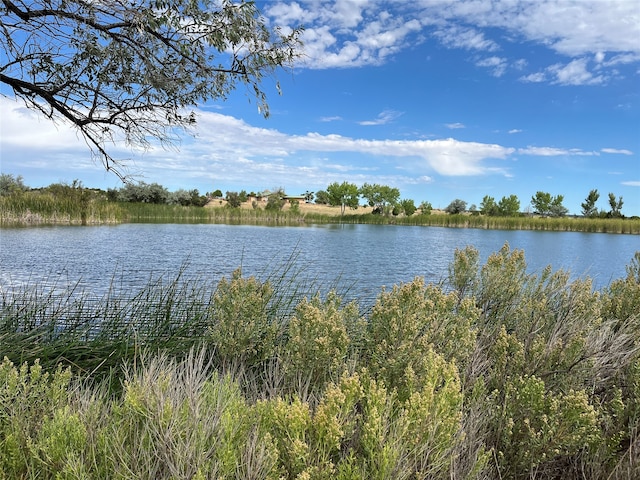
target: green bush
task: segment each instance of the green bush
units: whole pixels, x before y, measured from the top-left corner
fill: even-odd
[[[68,390],[71,379],[71,373],[69,369],[58,368],[52,373],[44,371],[37,360],[33,365],[22,364],[19,369],[5,357],[0,366],[0,470],[9,478],[20,478],[26,475],[33,475],[50,464],[61,465],[64,461],[64,452],[66,448],[71,448],[77,438],[63,434],[55,437],[56,424],[64,430],[64,421],[60,419],[61,412],[69,402]],[[52,450],[42,449],[49,440]],[[71,431],[75,426],[69,425]],[[43,432],[50,432],[46,436]]]
[[[274,295],[273,288],[269,282],[262,283],[254,277],[243,278],[239,269],[232,274],[231,280],[223,278],[219,283],[213,297],[209,317],[210,324],[207,339],[213,346],[222,364],[237,362],[244,365],[253,366],[275,355],[278,327],[269,313],[269,307]]]
[[[398,389],[399,396],[403,399],[409,396],[413,389],[420,389],[427,371],[424,365],[431,350],[435,350],[447,360],[455,362],[462,368],[467,364],[474,343],[475,331],[473,327],[479,314],[474,305],[470,300],[459,301],[458,296],[454,293],[447,294],[433,285],[425,286],[423,278],[416,278],[413,282],[394,287],[391,291],[383,291],[378,297],[369,317],[369,324],[366,337],[365,352],[366,363],[376,377],[382,379],[387,387]]]
[[[291,319],[288,326],[288,339],[284,349],[284,363],[290,378],[306,380],[315,387],[320,388],[329,380],[339,378],[347,366],[350,354],[355,354],[364,332],[365,325],[364,320],[360,317],[357,303],[352,302],[343,307],[340,299],[335,292],[330,292],[325,301],[321,300],[318,293],[310,300],[304,299],[295,307],[295,314]]]

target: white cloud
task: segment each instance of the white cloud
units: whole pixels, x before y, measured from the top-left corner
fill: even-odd
[[[604,148],[603,149],[602,147],[601,152],[611,154],[633,155],[633,152],[629,150],[625,149]]]
[[[435,36],[446,46],[450,48],[461,48],[471,50],[494,51],[499,50],[499,46],[494,41],[487,39],[481,31],[471,28],[462,27],[457,25],[451,25],[435,32]]]
[[[519,148],[518,153],[523,155],[540,156],[548,157],[549,156],[596,156],[600,153],[591,151],[587,151],[575,148],[571,149],[565,149],[553,147],[536,147],[531,146],[524,148]]]
[[[204,144],[197,149],[211,152],[207,145],[216,145],[216,157],[228,159],[241,155],[252,159],[277,157],[284,159],[296,155],[295,165],[287,165],[294,170],[300,168],[298,155],[302,152],[349,152],[380,157],[403,159],[403,164],[410,163],[417,171],[428,169],[443,175],[477,175],[491,173],[483,163],[490,159],[506,160],[516,149],[493,144],[459,141],[451,138],[436,140],[373,140],[353,138],[334,134],[326,135],[311,132],[304,135],[290,136],[274,130],[263,129],[251,126],[240,120],[211,112],[202,112],[199,117],[200,142]],[[225,153],[225,148],[231,151]]]
[[[466,128],[465,125],[459,122],[454,122],[456,123],[449,123],[445,124],[446,127],[450,129],[461,129]]]
[[[588,59],[584,58],[578,58],[566,64],[557,63],[546,68],[544,72],[538,72],[523,76],[518,80],[529,83],[539,83],[549,80],[553,83],[564,86],[571,85],[596,85],[605,84],[608,80],[608,76],[600,74],[596,76],[588,70]],[[599,65],[595,66],[599,69]]]
[[[522,58],[490,57],[476,63],[490,69],[491,74],[498,77],[505,74],[509,66],[524,73],[519,80],[526,82],[550,81],[563,85],[602,85],[615,72],[609,71],[614,65],[640,62],[640,3],[634,0],[587,1],[583,0],[549,0],[531,1],[495,0],[491,1],[463,0],[415,0],[411,2],[385,2],[361,0],[323,0],[295,1],[281,0],[267,3],[265,14],[273,24],[290,27],[304,25],[305,65],[309,68],[326,68],[380,64],[397,52],[431,36],[449,48],[489,52],[508,51],[507,44],[525,41],[548,49],[567,58],[567,62],[553,65],[540,72],[524,72],[528,62]],[[590,58],[601,74],[595,75],[586,68],[585,58]]]
[[[343,120],[341,116],[328,116],[326,117],[321,117],[320,120],[322,122],[330,122]]]
[[[476,65],[482,67],[490,68],[494,77],[500,77],[504,75],[507,69],[508,64],[506,59],[497,56],[493,56],[477,61]]]
[[[640,187],[640,180],[638,181],[624,181],[620,183],[623,185],[635,187]]]
[[[545,73],[541,72],[536,72],[538,73],[534,73],[520,77],[520,79],[519,80],[524,82],[531,83],[539,83],[543,82],[547,80]]]
[[[45,118],[40,114],[27,108],[22,103],[0,96],[0,110],[2,114],[0,118],[0,130],[2,134],[2,144],[4,148],[21,148],[62,150],[69,151],[86,151],[87,147],[70,126],[62,122],[57,124]]]
[[[386,110],[377,115],[376,119],[370,120],[366,120],[358,122],[360,125],[367,126],[371,126],[382,125],[387,124],[393,121],[402,115],[402,113],[391,110]]]
[[[520,133],[524,130],[518,129],[512,129],[508,131],[509,134],[513,134]]]
[[[565,65],[557,64],[548,67],[547,71],[555,77],[554,83],[562,85],[593,85],[605,83],[606,79],[603,75],[595,76],[587,70],[587,58],[580,58],[572,61]]]
[[[616,55],[609,60],[605,62],[603,62],[605,66],[610,67],[608,66],[613,66],[623,64],[628,64],[640,61],[640,54],[626,53],[622,54]]]
[[[220,181],[241,183],[251,178],[270,184],[284,183],[284,179],[293,184],[313,183],[314,178],[321,184],[328,179],[340,180],[339,175],[346,170],[351,172],[352,181],[363,178],[367,181],[382,181],[374,171],[370,162],[359,165],[355,160],[340,162],[340,169],[336,168],[336,161],[319,158],[323,153],[350,152],[357,156],[384,158],[386,162],[398,162],[396,167],[411,170],[411,176],[401,176],[402,183],[423,182],[430,178],[429,171],[449,176],[480,175],[504,170],[485,165],[491,159],[504,160],[514,153],[514,149],[493,144],[459,141],[451,138],[435,140],[376,140],[346,137],[334,134],[324,135],[312,132],[302,135],[288,135],[277,130],[255,127],[239,119],[215,112],[198,110],[196,141],[186,137],[180,147],[180,154],[157,147],[135,154],[128,164],[152,179],[171,179],[174,183],[180,178],[215,178]],[[24,167],[23,157],[38,159],[30,166],[51,171],[61,171],[72,165],[91,167],[86,145],[66,130],[55,131],[56,135],[47,135],[50,122],[39,122],[35,116],[19,108],[19,104],[0,98],[3,113],[1,126],[3,134],[0,143],[3,154],[3,163]],[[40,131],[46,139],[23,132]],[[94,172],[102,167],[93,165]]]
[[[515,2],[511,0],[497,0],[490,2],[458,1],[454,2],[442,2],[430,0],[421,0],[424,11],[450,21],[461,21],[484,28],[496,27],[504,29],[529,41],[548,46],[560,54],[576,57],[599,52],[633,52],[640,53],[640,44],[637,40],[640,35],[640,7],[635,0],[586,1],[582,0],[547,0]]]

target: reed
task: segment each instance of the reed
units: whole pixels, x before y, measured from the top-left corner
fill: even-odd
[[[624,219],[609,219],[572,217],[550,218],[524,216],[512,217],[494,217],[467,215],[415,215],[410,217],[387,218],[388,223],[412,225],[495,229],[518,230],[561,231],[603,233],[640,234],[640,219],[636,218]],[[367,219],[363,219],[365,224]]]
[[[0,226],[51,224],[94,224],[119,223],[123,221],[125,217],[120,205],[98,198],[92,198],[88,196],[82,201],[71,197],[55,195],[48,192],[32,191],[14,195],[0,196]]]

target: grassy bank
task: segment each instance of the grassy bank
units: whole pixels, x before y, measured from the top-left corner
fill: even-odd
[[[322,296],[279,273],[262,280],[237,273],[215,285],[179,278],[158,280],[129,295],[114,289],[99,299],[87,298],[72,288],[28,286],[4,292],[0,302],[0,349],[7,358],[0,366],[0,478],[141,478],[145,479],[240,478],[291,479],[452,478],[505,479],[509,478],[618,479],[638,478],[640,463],[640,251],[630,263],[627,276],[594,293],[588,279],[572,281],[568,272],[546,270],[539,274],[527,274],[524,253],[504,247],[480,266],[478,252],[471,248],[456,252],[444,285],[427,285],[420,279],[380,292],[374,306],[364,313],[356,302],[345,303],[336,292]]]
[[[578,218],[569,217],[555,218],[542,218],[529,216],[507,217],[494,217],[475,215],[457,215],[441,214],[402,216],[388,216],[372,214],[368,208],[362,213],[350,213],[343,216],[337,214],[339,207],[300,204],[296,209],[288,205],[282,210],[267,210],[263,208],[228,208],[224,206],[203,207],[141,203],[109,202],[104,197],[79,194],[75,197],[59,197],[49,193],[32,191],[17,195],[0,197],[0,226],[15,226],[57,224],[78,225],[134,222],[260,224],[273,225],[295,225],[335,223],[412,225],[466,228],[534,230],[640,234],[640,218],[626,219]]]

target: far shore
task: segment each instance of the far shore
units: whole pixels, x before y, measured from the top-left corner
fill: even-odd
[[[341,207],[312,203],[308,203],[301,201],[298,205],[299,211],[303,214],[315,214],[329,216],[341,216]],[[344,215],[361,215],[373,213],[373,207],[360,205],[357,209],[346,208]],[[205,208],[219,208],[227,205],[227,201],[223,199],[211,199],[205,206]],[[239,208],[249,210],[253,210],[254,208],[251,201],[247,201],[242,203]],[[282,210],[287,212],[292,208],[290,203],[286,202]],[[445,214],[446,212],[434,208],[430,214]],[[257,208],[265,209],[266,201],[262,201],[258,203]]]

